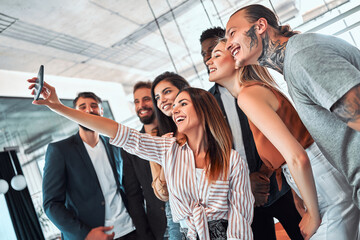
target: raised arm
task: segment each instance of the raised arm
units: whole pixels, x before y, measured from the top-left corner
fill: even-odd
[[[291,133],[276,112],[278,105],[275,95],[267,88],[259,86],[251,86],[243,89],[238,98],[238,104],[247,116],[254,124],[269,140],[278,150],[284,158],[287,163],[294,180],[300,191],[301,195],[308,210],[300,223],[300,229],[305,239],[309,239],[316,231],[320,224],[320,217],[318,205],[316,189],[309,159],[304,149]]]
[[[146,134],[142,134],[134,129],[129,128],[110,119],[82,112],[68,107],[62,104],[58,98],[54,87],[44,82],[44,86],[42,93],[44,99],[42,100],[33,101],[33,104],[40,105],[44,105],[48,107],[53,111],[63,116],[88,128],[107,136],[111,138],[110,143],[115,146],[122,147],[124,150],[141,158],[161,164],[166,151],[174,142],[176,138],[165,138],[153,136]],[[36,78],[28,79],[28,82],[33,83],[35,82]],[[28,89],[33,89],[35,84],[31,84]]]
[[[351,128],[352,128],[357,131],[360,131],[360,84],[358,84],[358,85],[354,87],[349,91],[341,98],[331,107],[331,111],[334,113]]]
[[[53,111],[71,120],[89,128],[93,130],[109,137],[114,138],[117,132],[118,123],[110,119],[98,116],[85,113],[68,107],[62,104],[58,98],[54,87],[45,82],[44,81],[44,86],[42,92],[43,99],[39,100],[33,101],[33,104],[38,105],[45,105]],[[33,89],[35,84],[34,83],[37,78],[33,78],[28,80],[29,83],[33,83],[29,87],[29,89]],[[34,94],[34,91],[31,92]]]

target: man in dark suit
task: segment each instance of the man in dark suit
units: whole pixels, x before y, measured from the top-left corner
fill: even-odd
[[[149,239],[146,234],[146,226],[134,226],[133,220],[128,211],[127,200],[124,192],[122,180],[123,166],[121,149],[109,144],[109,139],[83,126],[79,126],[79,132],[71,137],[55,143],[49,144],[46,154],[43,181],[43,203],[45,211],[50,220],[61,230],[63,239],[88,239],[108,239],[135,240],[137,232],[143,232],[143,239]],[[91,92],[78,93],[77,98],[73,101],[75,109],[91,114],[103,116],[103,109],[101,105],[101,99]]]
[[[142,216],[137,219],[146,220],[148,221],[143,224],[149,224],[152,234],[156,240],[163,240],[167,224],[166,223],[165,207],[164,202],[160,201],[155,195],[152,186],[152,182],[153,180],[150,165],[148,161],[143,160],[136,156],[128,154],[128,157],[124,158],[124,183],[127,196],[129,200],[129,208],[136,208],[143,207],[145,198],[146,208],[146,217]],[[144,124],[140,132],[155,135],[157,135],[157,123],[151,97],[151,82],[143,82],[141,81],[135,84],[133,92],[134,96],[135,111],[140,121]],[[145,214],[139,211],[138,214]]]
[[[276,173],[272,174],[262,162],[257,152],[252,133],[250,129],[247,117],[238,106],[234,97],[223,87],[216,83],[209,91],[216,99],[231,129],[234,139],[234,149],[239,152],[242,158],[247,160],[249,166],[252,191],[255,198],[254,218],[253,219],[252,228],[255,240],[275,240],[276,237],[273,217],[277,218],[283,226],[291,239],[303,239],[300,232],[298,225],[301,220],[301,218],[295,207],[291,190],[282,174],[282,186],[280,186],[280,192],[275,177]],[[200,38],[200,41],[202,49],[201,53],[205,64],[211,57],[212,51],[219,41],[225,34],[225,30],[219,27],[204,30]]]

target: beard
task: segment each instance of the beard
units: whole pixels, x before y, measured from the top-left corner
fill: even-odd
[[[139,114],[140,111],[145,110],[151,111],[154,109],[150,108],[144,108],[140,109],[137,113],[138,118],[139,117],[140,122],[146,125],[149,124],[153,123],[153,122],[155,119],[155,113],[153,112],[150,116],[140,117]]]
[[[79,124],[79,127],[85,131],[90,132],[94,132],[94,131],[84,126]],[[98,116],[100,116],[100,114],[92,113],[88,113],[90,114]]]

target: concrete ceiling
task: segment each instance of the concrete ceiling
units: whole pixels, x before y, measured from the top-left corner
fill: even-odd
[[[262,3],[270,7],[269,1],[255,0],[244,1],[230,0],[141,0],[128,1],[110,0],[65,0],[61,1],[53,0],[0,0],[0,69],[25,72],[37,72],[38,65],[45,64],[45,73],[60,76],[119,82],[125,87],[125,91],[129,94],[134,83],[140,80],[151,80],[159,74],[165,71],[177,71],[190,81],[201,79],[201,73],[205,73],[200,53],[199,37],[202,31],[212,26],[223,26],[231,13],[245,4]],[[273,7],[284,6],[293,7],[295,1],[291,0],[274,1]]]

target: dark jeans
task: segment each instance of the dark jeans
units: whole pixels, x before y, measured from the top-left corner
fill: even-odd
[[[180,231],[180,224],[173,221],[172,216],[170,205],[170,203],[169,201],[165,203],[165,209],[167,221],[167,226],[168,240],[180,240],[182,239],[182,235]]]
[[[273,218],[274,216],[281,223],[291,240],[302,240],[303,238],[301,234],[298,226],[301,220],[301,217],[297,211],[295,207],[291,190],[290,190],[271,205],[267,207],[255,207],[254,211],[254,215],[253,222],[251,226],[253,231],[254,236],[254,240],[276,240],[275,230]]]
[[[210,236],[210,240],[225,240],[227,239],[227,235],[226,233],[228,225],[228,221],[223,219],[219,220],[209,221],[208,224],[209,232]],[[184,228],[181,228],[182,234],[182,240],[186,240],[187,239],[186,234],[187,236],[188,229]],[[199,239],[198,236],[197,239]]]
[[[137,237],[136,230],[133,231],[124,236],[114,239],[115,240],[137,240]]]

